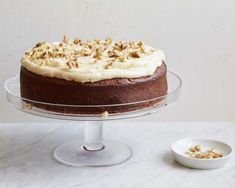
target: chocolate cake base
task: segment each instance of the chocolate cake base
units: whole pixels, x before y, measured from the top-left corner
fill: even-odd
[[[156,98],[167,94],[167,87],[166,66],[164,63],[159,67],[157,68],[153,75],[149,76],[131,79],[123,78],[118,78],[107,80],[98,81],[93,83],[81,83],[73,81],[69,81],[62,79],[47,77],[42,76],[29,71],[25,68],[21,66],[20,77],[20,83],[21,95],[23,98],[35,101],[40,101],[41,103],[35,102],[30,102],[33,106],[47,110],[63,113],[82,114],[99,114],[107,111],[110,113],[120,113],[145,108],[156,104],[160,99],[147,102],[138,103],[138,101],[142,101]],[[113,106],[93,107],[78,107],[75,105],[113,105]],[[135,103],[137,104],[120,105],[125,103]],[[42,103],[48,103],[58,104],[59,105],[45,104]],[[119,104],[115,106],[112,104]]]

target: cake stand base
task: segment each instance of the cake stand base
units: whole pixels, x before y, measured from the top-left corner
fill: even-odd
[[[83,145],[78,146],[79,141],[74,141],[68,142],[60,146],[55,150],[54,155],[55,159],[61,163],[71,166],[82,167],[100,167],[117,165],[126,161],[132,156],[132,149],[128,146],[124,144],[118,142],[112,141],[108,140],[110,141],[105,141],[103,142],[104,146],[102,149],[95,151],[90,151],[85,149]]]
[[[64,164],[71,166],[82,167],[86,166],[87,167],[100,167],[116,165],[124,162],[128,160],[132,155],[132,151],[130,147],[124,144],[118,142],[107,140],[103,140],[103,121],[84,121],[84,140],[82,141],[80,140],[67,142],[55,149],[54,155],[55,159]]]

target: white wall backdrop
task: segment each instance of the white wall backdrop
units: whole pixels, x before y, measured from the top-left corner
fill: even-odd
[[[182,96],[178,104],[170,109],[161,113],[151,116],[138,119],[138,121],[150,120],[169,121],[235,121],[235,115],[235,27],[235,0],[128,0],[42,0],[38,1],[34,0],[0,0],[0,112],[0,121],[48,121],[48,120],[21,113],[14,109],[6,102],[3,84],[5,79],[18,73],[20,65],[20,59],[23,53],[37,42],[46,40],[51,41],[56,41],[61,40],[64,34],[70,37],[79,37],[83,39],[102,38],[109,36],[117,40],[142,40],[146,43],[160,48],[164,50],[167,58],[167,64],[169,69],[179,74],[183,80],[183,87]]]

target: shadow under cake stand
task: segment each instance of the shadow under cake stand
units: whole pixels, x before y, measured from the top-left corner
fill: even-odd
[[[48,118],[68,120],[73,121],[84,121],[84,142],[74,141],[66,142],[55,149],[54,154],[55,159],[64,164],[71,166],[84,167],[82,166],[96,167],[117,165],[126,161],[131,157],[133,153],[131,148],[125,144],[109,140],[103,140],[103,122],[105,121],[125,119],[149,115],[160,111],[173,104],[179,98],[182,83],[181,78],[174,73],[169,71],[167,72],[168,88],[168,92],[166,95],[156,98],[143,101],[137,101],[133,103],[102,105],[69,105],[46,103],[38,101],[34,101],[21,97],[20,92],[20,86],[19,75],[8,79],[4,84],[8,102],[21,111],[35,115]],[[85,109],[98,108],[103,109],[111,107],[125,107],[138,104],[138,106],[147,102],[156,102],[156,104],[150,107],[129,112],[109,114],[107,117],[102,117],[101,114],[96,115],[92,114],[72,114],[50,111],[28,105],[31,103],[36,104],[42,104],[51,107],[56,107],[61,108],[65,107],[74,108],[87,108]]]

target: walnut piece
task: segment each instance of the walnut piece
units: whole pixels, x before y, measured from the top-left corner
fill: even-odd
[[[70,69],[77,68],[79,68],[79,63],[73,60],[71,60],[66,63]]]
[[[82,49],[80,52],[82,56],[87,56],[91,55],[92,51],[91,53],[91,50],[86,49]]]
[[[130,41],[129,44],[130,48],[135,48],[135,44],[134,41]]]
[[[77,45],[81,43],[81,40],[79,39],[74,39],[74,41],[73,41],[75,45]]]
[[[188,149],[192,152],[196,152],[201,151],[200,145],[196,145],[196,146],[191,147]]]
[[[105,41],[106,43],[111,44],[112,42],[112,38],[108,37],[105,39]]]
[[[93,63],[97,63],[99,61],[96,59],[94,59]]]
[[[141,56],[140,52],[136,51],[132,52],[130,52],[129,55],[130,57],[135,58],[140,58]]]
[[[126,61],[125,57],[118,57],[118,60],[121,62],[125,62]]]
[[[40,47],[47,42],[44,42],[46,41],[37,43],[35,47],[38,48],[36,47]]]
[[[66,45],[67,44],[69,40],[69,38],[65,35],[64,34],[63,41]]]
[[[142,41],[140,41],[136,44],[140,47],[142,47],[144,45]]]
[[[99,61],[101,59],[102,51],[100,48],[96,48],[95,53],[93,57],[94,58],[98,59]]]
[[[41,65],[41,67],[46,66],[47,61],[45,60],[41,61],[40,67]]]
[[[110,63],[106,64],[104,68],[106,69],[110,69],[112,66],[113,62],[108,62]]]
[[[114,58],[119,57],[117,53],[114,51],[108,51],[107,53],[109,58]]]

